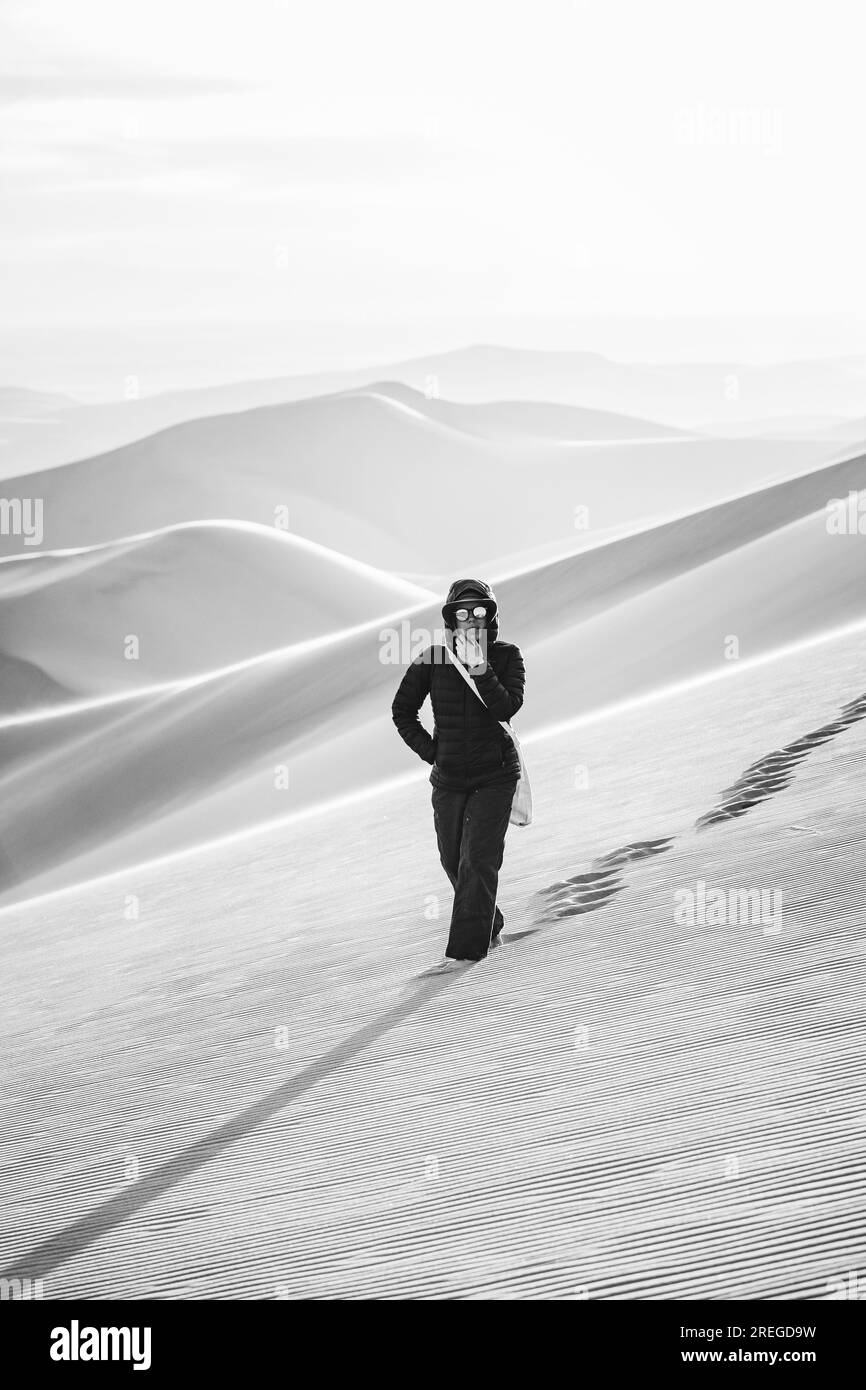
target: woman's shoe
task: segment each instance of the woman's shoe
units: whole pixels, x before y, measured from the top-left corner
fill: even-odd
[[[435,973],[445,973],[476,962],[470,959],[458,958],[454,958],[446,956],[442,960],[434,969]]]

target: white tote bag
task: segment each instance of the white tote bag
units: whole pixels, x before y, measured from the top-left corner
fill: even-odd
[[[520,768],[520,774],[515,788],[509,820],[513,825],[526,826],[532,822],[532,796],[528,770],[520,742],[516,733],[507,721],[498,721],[511,739],[518,756]],[[487,708],[486,703],[464,665],[455,655],[446,641],[445,648],[452,662],[475,694]]]

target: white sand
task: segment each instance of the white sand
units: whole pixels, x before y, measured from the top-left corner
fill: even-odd
[[[433,848],[428,789],[422,780],[331,816],[2,914],[1,1024],[6,1062],[2,1266],[44,1278],[47,1297],[360,1297],[823,1298],[865,1259],[861,1201],[864,976],[861,801],[866,725],[854,724],[800,763],[791,785],[733,823],[697,835],[693,824],[752,761],[824,724],[866,687],[866,636],[861,634],[532,745],[537,824],[509,832],[501,896],[509,931],[538,930],[454,980],[414,979],[442,950],[450,896]],[[542,889],[626,843],[671,836],[670,851],[623,870],[614,895],[593,913],[548,921]],[[673,917],[674,893],[701,879],[718,888],[755,887],[783,893],[782,931],[767,936],[760,924],[680,926]],[[574,788],[575,765],[589,767],[589,789]]]

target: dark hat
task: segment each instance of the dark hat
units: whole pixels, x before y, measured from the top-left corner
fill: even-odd
[[[498,604],[491,586],[484,581],[473,579],[462,579],[451,583],[442,611],[443,621],[449,630],[454,630],[454,614],[458,608],[471,605],[473,601],[483,603],[487,611],[486,628],[492,640],[496,640],[498,633]]]

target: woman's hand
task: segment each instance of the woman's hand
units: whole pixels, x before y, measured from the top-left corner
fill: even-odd
[[[486,667],[486,657],[477,640],[471,632],[458,631],[455,635],[454,642],[455,653],[462,662],[471,670]]]

